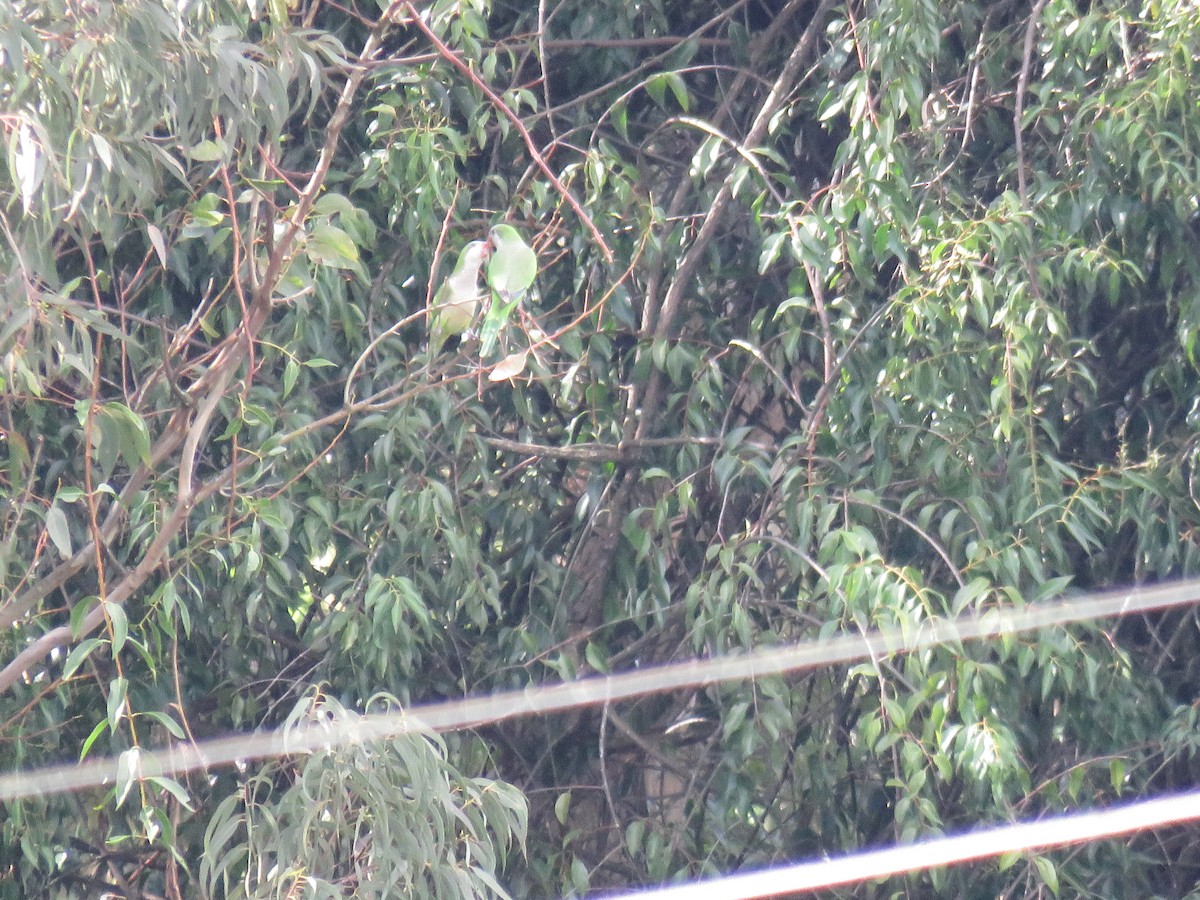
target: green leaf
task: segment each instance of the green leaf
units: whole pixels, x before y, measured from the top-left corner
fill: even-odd
[[[314,215],[329,217],[339,214],[351,214],[355,213],[355,208],[349,199],[342,194],[334,192],[324,194],[315,201],[312,211]]]
[[[309,256],[320,263],[335,268],[351,269],[357,268],[360,263],[358,247],[344,230],[328,224],[317,224],[311,230],[306,244]]]
[[[75,647],[68,656],[63,668],[62,679],[69,679],[95,649],[107,641],[97,638],[88,638]]]
[[[771,235],[764,241],[758,264],[758,271],[760,275],[765,273],[779,258],[783,248],[787,244],[788,236],[786,232],[778,232]]]
[[[1078,801],[1080,792],[1086,773],[1085,769],[1081,764],[1072,769],[1069,775],[1067,789],[1068,795],[1073,802]]]
[[[619,101],[611,107],[611,116],[615,129],[625,142],[629,140],[628,119],[628,111],[627,104],[623,101]]]
[[[1052,861],[1045,857],[1039,856],[1034,858],[1034,862],[1044,883],[1056,897],[1059,893],[1059,881],[1056,867]]]
[[[566,826],[572,799],[571,791],[568,790],[561,793],[554,804],[554,810],[555,816],[560,825]]]
[[[178,782],[171,778],[163,776],[148,776],[146,780],[150,783],[155,785],[166,791],[174,797],[179,804],[189,811],[193,811],[191,798],[186,789]]]
[[[671,72],[667,74],[667,83],[676,101],[684,112],[689,111],[690,105],[690,99],[684,79],[678,72]]]
[[[1011,868],[1021,857],[1022,853],[1018,851],[1002,853],[998,858],[997,863],[997,871],[1004,872]]]
[[[189,209],[193,221],[197,226],[211,228],[219,228],[225,224],[226,216],[222,210],[224,205],[222,198],[211,192],[201,196]]]
[[[228,153],[228,147],[223,140],[203,140],[188,149],[187,154],[190,159],[199,162],[213,162],[225,159]]]
[[[294,387],[300,371],[300,365],[296,362],[294,358],[289,358],[286,363],[283,375],[283,386],[282,397],[287,398]]]
[[[112,652],[114,657],[120,653],[128,636],[129,626],[127,615],[122,605],[109,601],[104,601],[103,606],[112,630]]]
[[[93,595],[83,598],[74,604],[71,609],[70,619],[71,635],[73,639],[78,639],[82,633],[84,619],[99,601],[99,597]]]
[[[50,538],[60,556],[64,559],[70,558],[73,554],[68,523],[64,511],[55,503],[48,511],[46,518],[46,528]]]
[[[570,870],[570,876],[572,887],[577,895],[582,896],[587,893],[590,882],[590,877],[588,869],[583,860],[578,857],[574,857]]]
[[[20,187],[23,211],[27,214],[33,209],[33,202],[46,170],[46,154],[42,142],[35,134],[35,130],[27,120],[18,128],[12,129],[10,138],[9,159],[12,182]]]
[[[640,819],[636,819],[627,826],[625,832],[625,843],[627,851],[632,857],[636,857],[640,854],[645,831],[645,822]]]
[[[101,719],[96,725],[82,744],[78,760],[83,761],[92,746],[99,737],[109,730],[109,723],[108,719]]]
[[[164,236],[161,230],[155,225],[151,223],[147,223],[146,228],[148,237],[157,255],[162,266],[166,268],[168,264],[167,250]]]
[[[665,107],[665,99],[670,73],[658,73],[647,80],[645,85],[647,92],[653,101],[660,107]]]
[[[605,673],[609,671],[609,666],[607,654],[603,646],[595,642],[590,641],[586,643],[585,653],[585,657],[589,665],[598,672]]]
[[[1110,782],[1115,792],[1119,795],[1121,795],[1125,786],[1126,772],[1126,767],[1125,760],[1121,758],[1115,758],[1110,761],[1109,768]]]
[[[127,713],[127,694],[128,682],[126,678],[118,676],[110,682],[107,703],[107,720],[111,728],[115,733],[121,720]]]
[[[138,715],[152,719],[158,723],[163,727],[175,738],[181,740],[184,738],[185,734],[181,726],[172,718],[166,714],[159,711],[150,710],[139,713]]]
[[[118,761],[118,769],[114,788],[115,804],[118,808],[123,804],[135,780],[139,777],[140,769],[141,750],[137,747],[133,747],[120,754]]]
[[[142,418],[125,405],[116,401],[103,404],[97,411],[103,437],[101,441],[115,439],[118,450],[131,466],[139,462],[149,465],[151,443],[148,429]]]

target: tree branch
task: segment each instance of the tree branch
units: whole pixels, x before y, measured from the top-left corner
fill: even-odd
[[[695,238],[684,254],[670,282],[655,321],[645,323],[652,326],[653,340],[665,340],[671,335],[674,322],[684,298],[690,290],[692,281],[702,259],[722,223],[732,201],[737,172],[730,172],[722,184]],[[796,85],[820,35],[825,13],[832,4],[832,0],[820,0],[803,35],[775,80],[770,92],[760,108],[742,146],[751,153],[762,144],[772,120]],[[649,422],[656,420],[655,412],[662,387],[662,375],[656,370],[652,370],[642,404],[642,416],[637,425],[636,437],[643,437]]]
[[[521,136],[534,162],[590,232],[603,253],[606,260],[612,263],[614,256],[602,234],[579,202],[548,165],[522,121],[494,91],[450,48],[443,42],[422,19],[409,0],[404,0],[398,5],[405,9],[412,23],[432,43],[443,58],[467,77],[492,103],[495,107],[513,126]]]

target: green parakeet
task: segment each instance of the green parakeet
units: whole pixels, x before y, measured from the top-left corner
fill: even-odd
[[[429,353],[431,358],[437,355],[445,341],[451,336],[462,334],[470,328],[475,318],[483,292],[479,282],[481,268],[491,252],[490,243],[483,241],[472,241],[463,248],[453,270],[435,293],[430,311],[430,330]]]
[[[487,268],[487,281],[493,292],[494,298],[481,329],[481,356],[487,356],[494,347],[510,313],[525,292],[532,285],[537,273],[537,256],[533,249],[525,243],[516,229],[512,225],[498,224],[491,229],[488,237],[491,253]]]
[[[506,299],[525,291],[532,285],[537,273],[537,258],[533,249],[526,244],[513,226],[499,223],[490,230],[488,238],[492,250],[487,269],[487,279],[489,284],[502,298]]]

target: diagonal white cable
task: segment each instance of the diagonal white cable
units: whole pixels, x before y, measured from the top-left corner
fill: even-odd
[[[1116,836],[1200,818],[1200,790],[1151,800],[1130,803],[1098,811],[1056,816],[1034,821],[983,829],[965,834],[746,873],[611,896],[606,900],[750,900],[855,883],[1014,852],[1032,851]]]
[[[772,675],[919,650],[945,643],[975,640],[1047,627],[1200,602],[1200,579],[1086,595],[1066,600],[1026,606],[997,608],[954,620],[928,620],[915,629],[884,629],[756,650],[745,654],[693,660],[559,684],[413,707],[406,711],[364,717],[335,731],[319,724],[217,738],[190,744],[176,744],[158,753],[136,750],[121,755],[0,776],[0,801],[43,794],[60,793],[113,783],[117,778],[168,776],[205,768],[312,751],[423,730],[448,731],[524,716],[552,713],[655,693]]]

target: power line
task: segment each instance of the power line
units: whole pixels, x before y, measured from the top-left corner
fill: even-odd
[[[999,607],[954,620],[927,620],[916,628],[872,630],[716,658],[698,659],[552,685],[419,706],[393,713],[365,716],[352,723],[339,723],[336,728],[319,723],[173,745],[160,753],[134,748],[118,757],[95,758],[76,765],[63,765],[0,776],[0,801],[73,791],[112,783],[122,776],[173,776],[195,770],[355,744],[416,731],[451,731],[525,716],[546,714],[634,698],[644,695],[767,676],[921,650],[941,644],[976,640],[1053,626],[1191,604],[1200,600],[1200,579],[1086,595],[1063,601],[1021,607]]]
[[[748,900],[853,883],[1001,855],[1005,853],[1043,849],[1105,838],[1192,820],[1200,819],[1200,790],[1167,797],[1125,804],[1103,810],[1057,816],[1034,821],[994,827],[959,835],[746,873],[719,877],[667,887],[609,896],[608,900]]]

